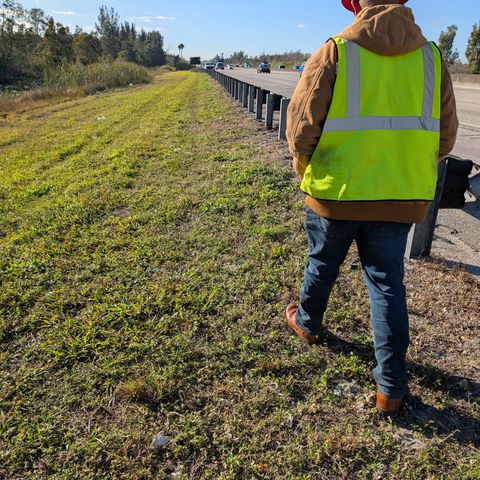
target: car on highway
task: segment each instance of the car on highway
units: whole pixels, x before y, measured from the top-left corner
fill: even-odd
[[[244,63],[243,67],[246,68],[252,68],[252,65],[250,63],[246,62],[247,63]]]
[[[204,68],[208,70],[211,70],[215,68],[215,64],[212,62],[209,62],[205,63],[205,64]]]
[[[225,67],[224,62],[217,62],[215,66],[215,69],[218,70],[224,70]]]
[[[299,66],[298,73],[299,71],[299,76],[301,77],[303,73],[305,66],[307,62],[305,61]]]
[[[283,64],[280,64],[275,68],[280,69],[284,69],[287,67]]]
[[[226,65],[228,66],[226,66],[228,70],[233,70],[234,68],[234,66],[229,64]]]
[[[266,62],[262,62],[257,68],[257,73],[271,73],[271,69],[269,64]]]

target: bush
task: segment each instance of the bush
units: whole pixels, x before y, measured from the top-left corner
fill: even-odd
[[[64,97],[73,98],[84,95],[89,95],[110,88],[127,86],[131,84],[148,83],[155,76],[146,68],[136,64],[123,61],[116,61],[112,62],[104,62],[87,65],[78,64],[72,65],[66,65],[46,71],[44,75],[44,87],[36,88],[14,96],[0,96],[0,113],[15,110],[19,104],[48,100],[53,98]]]
[[[175,66],[178,71],[181,71],[190,70],[194,67],[191,64],[183,60],[178,61]]]
[[[101,90],[106,88],[126,86],[130,84],[147,83],[151,80],[151,76],[148,70],[144,67],[133,63],[121,61],[97,63],[87,65],[78,64],[70,65],[65,65],[58,68],[46,71],[44,75],[44,83],[47,88],[65,88],[86,87],[86,92],[93,90]]]
[[[454,65],[449,65],[449,70],[451,74],[464,74],[469,73],[468,70],[468,65],[463,64],[460,62],[456,62],[452,64]]]

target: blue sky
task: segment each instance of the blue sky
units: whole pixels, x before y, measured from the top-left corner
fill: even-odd
[[[26,8],[39,7],[58,21],[71,26],[80,25],[86,30],[92,29],[95,23],[99,7],[103,4],[114,7],[123,20],[127,20],[143,28],[160,30],[165,37],[165,45],[172,53],[177,51],[176,46],[181,43],[185,44],[184,57],[201,56],[204,61],[222,52],[227,56],[234,51],[243,50],[250,55],[300,49],[307,52],[313,52],[327,39],[352,21],[353,16],[340,5],[340,0],[265,0],[261,2],[254,0],[213,0],[201,2],[190,0],[168,0],[158,1],[146,0],[128,1],[106,0],[85,0],[81,2],[68,0],[19,0]],[[411,0],[408,4],[413,10],[417,21],[428,38],[437,41],[439,33],[452,23],[459,27],[456,45],[463,59],[468,38],[473,24],[480,21],[480,9],[478,0]]]

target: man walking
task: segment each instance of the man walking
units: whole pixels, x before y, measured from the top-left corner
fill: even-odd
[[[330,40],[310,58],[289,105],[287,136],[296,171],[302,180],[301,188],[306,195],[306,229],[308,238],[309,254],[298,306],[289,304],[286,311],[288,324],[298,336],[312,344],[320,341],[322,321],[332,287],[352,242],[356,242],[369,293],[377,365],[373,373],[377,384],[376,407],[383,415],[397,415],[407,390],[405,359],[409,341],[409,328],[404,283],[404,256],[408,234],[413,223],[423,223],[435,194],[438,161],[453,149],[458,127],[454,94],[450,76],[436,44],[426,41],[409,8],[402,6],[409,0],[342,0],[343,6],[355,14],[355,22]]]

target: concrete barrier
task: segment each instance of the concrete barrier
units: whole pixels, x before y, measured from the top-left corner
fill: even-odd
[[[453,74],[451,75],[454,86],[467,86],[471,88],[480,88],[480,74]]]

